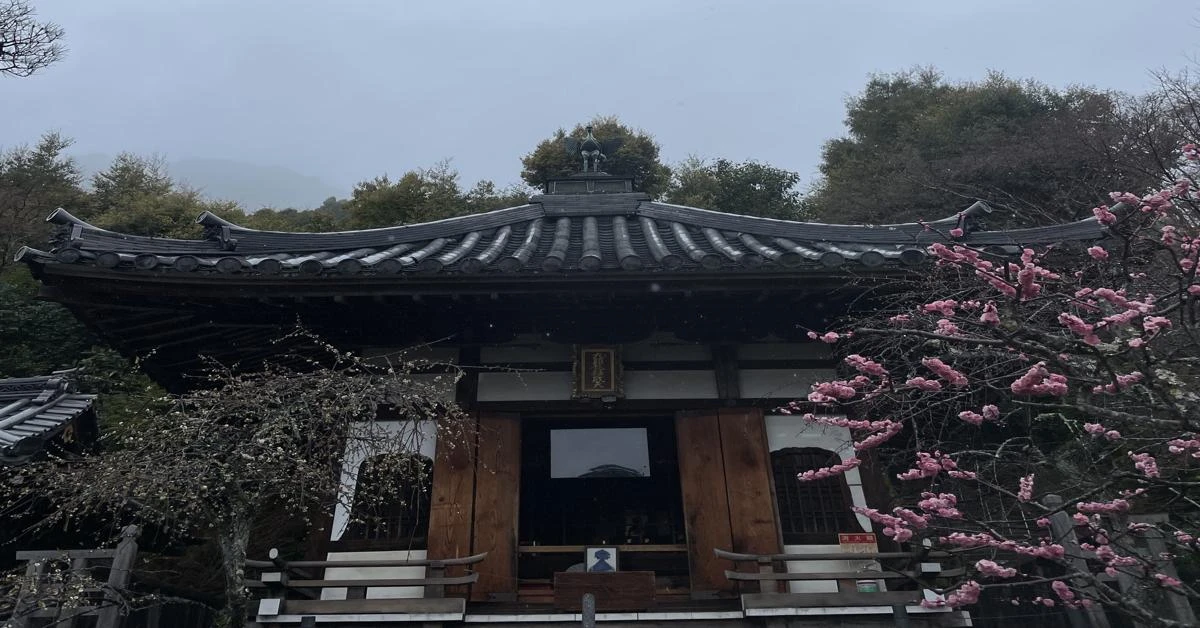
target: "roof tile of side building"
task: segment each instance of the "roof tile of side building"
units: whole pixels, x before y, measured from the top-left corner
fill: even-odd
[[[96,395],[74,393],[68,373],[62,372],[47,376],[20,378],[0,379],[0,464],[12,464],[21,462],[42,449],[44,443],[62,432],[71,421],[91,410]]]
[[[980,202],[957,215],[933,222],[884,225],[842,225],[790,221],[730,214],[652,201],[646,194],[631,192],[535,196],[525,205],[479,214],[386,228],[326,233],[271,232],[244,228],[206,212],[197,221],[205,227],[204,240],[165,239],[120,234],[95,227],[60,209],[47,219],[60,227],[59,245],[49,251],[25,247],[16,258],[32,265],[90,265],[116,272],[200,275],[282,276],[393,276],[413,273],[459,275],[496,274],[536,276],[587,273],[660,273],[827,270],[842,267],[870,270],[921,264],[931,243],[949,240],[948,232],[958,226],[966,232],[958,241],[977,247],[996,247],[1011,254],[1018,247],[1100,239],[1105,229],[1094,219],[1045,227],[997,231],[983,230],[983,216],[990,210]]]

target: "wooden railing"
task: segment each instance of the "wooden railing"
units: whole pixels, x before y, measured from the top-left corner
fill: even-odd
[[[897,626],[908,626],[906,606],[919,604],[925,595],[923,584],[935,578],[951,577],[963,573],[961,569],[945,570],[938,561],[949,555],[926,552],[829,553],[817,554],[745,554],[714,549],[716,556],[734,563],[754,563],[759,567],[757,572],[726,570],[725,577],[736,583],[757,584],[757,591],[742,594],[743,609],[747,616],[777,614],[778,609],[821,607],[891,607]],[[871,561],[881,566],[887,563],[903,562],[903,567],[848,571],[776,571],[776,565],[783,563],[830,560],[843,561]],[[780,582],[836,581],[839,588],[838,592],[780,593]],[[881,581],[914,584],[911,590],[889,591],[866,591],[857,589],[857,582]]]
[[[246,568],[260,571],[259,579],[247,581],[248,588],[265,592],[266,596],[259,602],[257,615],[261,618],[283,615],[307,615],[381,613],[420,613],[440,616],[442,620],[460,619],[465,610],[465,597],[446,597],[446,586],[464,585],[468,588],[480,578],[477,572],[465,568],[478,563],[486,557],[486,553],[466,557],[446,559],[301,561],[287,561],[280,558],[278,549],[271,549],[268,561],[246,560]],[[324,578],[316,575],[328,569],[363,568],[406,568],[425,567],[426,576],[419,578]],[[391,599],[365,599],[368,587],[419,587],[423,589],[423,597]],[[347,588],[346,599],[336,600],[321,599],[321,591],[327,588]],[[446,568],[457,566],[464,567],[465,575],[446,576]]]
[[[11,616],[0,618],[0,624],[21,628],[35,626],[117,628],[124,626],[188,628],[211,625],[212,609],[202,603],[176,598],[151,597],[146,593],[135,590],[133,569],[138,552],[138,526],[128,526],[121,530],[121,538],[115,549],[52,550],[19,550],[14,554],[18,561],[27,563],[24,577],[13,592]]]

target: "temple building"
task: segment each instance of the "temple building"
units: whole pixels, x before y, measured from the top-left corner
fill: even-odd
[[[448,394],[472,415],[478,426],[477,443],[443,452],[430,425],[420,453],[432,470],[429,486],[390,486],[367,459],[347,460],[362,491],[394,490],[407,497],[376,526],[356,522],[353,505],[337,510],[310,561],[350,561],[351,567],[325,569],[326,585],[315,600],[283,598],[261,606],[256,620],[263,625],[314,619],[318,625],[420,621],[463,623],[578,622],[580,610],[563,599],[598,590],[601,621],[611,625],[655,621],[696,621],[734,626],[785,621],[825,626],[834,614],[846,625],[894,625],[899,612],[910,625],[969,626],[964,612],[920,607],[917,580],[845,576],[881,568],[850,553],[906,550],[887,543],[852,506],[887,506],[886,488],[870,463],[836,478],[800,483],[796,474],[849,457],[851,437],[844,429],[815,427],[775,409],[808,394],[810,382],[830,376],[836,364],[827,346],[806,336],[870,301],[865,296],[931,264],[925,249],[955,227],[965,230],[960,241],[999,255],[1018,255],[1021,248],[1100,238],[1102,229],[1094,219],[1051,227],[989,232],[983,204],[927,224],[847,225],[805,223],[728,214],[659,202],[636,190],[633,180],[586,168],[585,172],[553,181],[522,206],[419,224],[338,233],[281,233],[247,229],[207,213],[199,218],[206,236],[197,241],[139,237],[102,230],[59,210],[48,219],[60,227],[53,250],[25,248],[18,255],[42,283],[42,297],[59,302],[168,388],[181,391],[206,357],[249,367],[281,349],[270,341],[298,321],[331,343],[370,356],[420,344],[431,358],[460,366],[466,374]],[[479,577],[467,586],[351,586],[353,580],[416,581],[446,561],[487,553],[469,568]],[[360,564],[384,559],[411,563],[390,568]],[[937,566],[917,559],[911,568],[937,575]],[[455,604],[403,605],[435,597]]]

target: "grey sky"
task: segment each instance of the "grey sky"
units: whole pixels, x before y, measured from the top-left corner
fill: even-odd
[[[869,74],[934,64],[952,79],[981,79],[990,68],[1056,85],[1082,84],[1139,92],[1151,87],[1150,68],[1181,69],[1200,51],[1199,4],[1182,0],[801,1],[522,1],[92,0],[35,0],[41,15],[66,27],[69,59],[30,79],[0,79],[0,145],[29,142],[48,129],[76,138],[76,153],[161,153],[170,159],[219,158],[287,168],[319,177],[347,195],[354,182],[385,172],[395,174],[451,157],[466,186],[485,177],[502,184],[518,181],[519,158],[550,132],[598,114],[612,114],[657,136],[670,163],[692,154],[708,157],[755,158],[814,177],[822,142],[841,133],[845,98],[861,89]]]

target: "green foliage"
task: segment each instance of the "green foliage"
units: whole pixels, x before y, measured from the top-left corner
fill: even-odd
[[[501,189],[488,179],[479,182],[470,190],[463,195],[462,200],[466,210],[461,213],[468,214],[479,213],[523,205],[529,201],[530,194],[528,189],[514,186]]]
[[[640,189],[654,197],[661,195],[669,186],[671,175],[671,169],[661,162],[659,156],[660,147],[651,135],[641,130],[635,130],[623,124],[615,117],[595,117],[589,124],[594,127],[593,134],[601,141],[622,139],[622,145],[603,162],[602,169],[610,174],[633,177]],[[542,188],[548,180],[572,174],[581,171],[581,161],[578,155],[567,154],[563,141],[568,137],[582,138],[585,134],[585,124],[578,124],[569,133],[560,127],[551,137],[540,142],[532,152],[522,158],[523,169],[521,177],[529,185]]]
[[[800,221],[804,216],[800,195],[796,188],[800,174],[753,161],[737,163],[722,158],[710,163],[698,158],[692,157],[675,167],[666,197],[672,203],[731,213]]]
[[[482,181],[469,191],[463,194],[458,182],[458,174],[446,160],[430,168],[409,171],[395,181],[385,175],[357,184],[350,199],[345,205],[345,227],[355,229],[381,227],[429,221],[456,216],[477,213],[524,204],[529,199],[526,191],[518,188],[498,189],[491,181]]]
[[[226,216],[238,216],[243,213],[236,203],[206,200],[199,191],[175,184],[167,172],[163,160],[122,153],[107,170],[96,174],[91,181],[93,189],[86,207],[80,216],[100,227],[128,234],[175,238],[200,238],[203,230],[195,223],[195,218],[206,210]]]
[[[1039,221],[1057,222],[1082,217],[1113,190],[1143,192],[1157,183],[1158,166],[1151,152],[1124,149],[1136,142],[1167,145],[1167,140],[1138,132],[1144,121],[1123,95],[1084,88],[1057,90],[1031,81],[1019,82],[996,73],[979,83],[947,83],[938,72],[927,69],[875,77],[847,106],[848,136],[827,142],[823,150],[822,177],[805,201],[814,214],[823,221],[883,223],[942,218],[954,214],[978,199],[1003,208],[1013,223],[1027,226]]]
[[[35,244],[45,239],[50,230],[43,219],[57,207],[77,205],[83,194],[79,187],[82,178],[75,163],[63,153],[71,145],[71,141],[56,133],[46,133],[33,148],[24,146],[15,148],[0,154],[0,271],[10,264],[17,249],[22,245]]]
[[[368,228],[413,223],[451,216],[458,214],[460,192],[457,180],[458,175],[445,161],[431,168],[409,171],[393,182],[386,174],[357,184],[346,207],[351,228]]]
[[[165,411],[166,392],[138,368],[137,364],[109,347],[97,345],[92,347],[77,360],[75,366],[79,369],[77,379],[80,392],[98,394],[97,409],[102,431],[119,425],[130,426],[139,426],[139,418],[145,416],[148,411]]]
[[[36,300],[37,284],[23,266],[13,266],[0,276],[0,349],[0,377],[23,377],[45,375],[54,371],[73,367],[79,358],[92,346],[95,338],[60,304]]]
[[[236,216],[241,212],[232,212],[220,213],[222,217],[249,228],[270,231],[295,232],[326,232],[338,230],[337,222],[331,214],[318,209],[312,210],[299,210],[291,208],[278,210],[267,207],[241,217]]]
[[[165,160],[160,157],[144,157],[128,153],[120,153],[107,170],[95,174],[92,178],[92,191],[88,208],[85,215],[89,217],[100,216],[110,213],[117,213],[128,207],[140,204],[146,200],[159,198],[167,195],[174,190],[174,184],[167,171]]]

